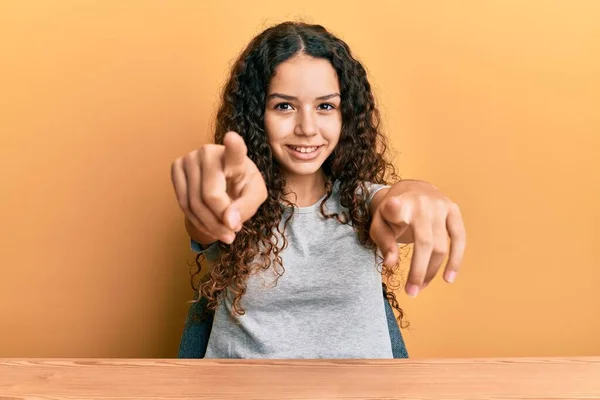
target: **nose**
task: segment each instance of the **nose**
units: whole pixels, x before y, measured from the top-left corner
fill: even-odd
[[[311,111],[305,110],[298,114],[298,118],[295,129],[295,134],[302,136],[315,136],[318,132],[318,127],[316,115]]]

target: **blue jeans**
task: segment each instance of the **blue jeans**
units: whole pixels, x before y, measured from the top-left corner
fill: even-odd
[[[201,298],[198,302],[194,302],[190,307],[182,335],[178,354],[178,358],[204,358],[212,326],[213,318],[212,314],[208,314],[204,319],[200,318],[206,306],[207,302],[205,298]],[[384,297],[385,308],[392,348],[393,358],[408,358],[408,353],[401,333],[391,306],[388,300]],[[385,290],[383,293],[385,297]]]

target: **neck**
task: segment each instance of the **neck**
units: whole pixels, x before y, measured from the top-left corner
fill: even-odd
[[[325,184],[326,180],[322,169],[319,169],[314,175],[290,175],[286,176],[286,191],[290,193],[286,197],[286,199],[294,203],[299,207],[306,207],[315,204],[325,193]]]

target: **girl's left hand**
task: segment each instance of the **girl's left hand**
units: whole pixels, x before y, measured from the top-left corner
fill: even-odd
[[[413,255],[405,289],[410,296],[416,296],[420,290],[427,286],[437,273],[448,252],[448,237],[451,241],[449,255],[443,278],[450,283],[454,281],[462,260],[466,244],[466,232],[459,207],[444,195],[433,185],[423,181],[405,180],[395,184],[385,192],[374,196],[373,202],[374,212],[369,234],[384,256],[384,266],[394,266],[398,260],[398,243],[414,243]]]

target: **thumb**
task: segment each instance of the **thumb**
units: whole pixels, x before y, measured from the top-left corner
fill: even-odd
[[[223,164],[223,168],[226,178],[234,178],[243,175],[246,169],[247,147],[242,137],[235,132],[231,131],[225,134],[223,143],[225,147]]]
[[[237,232],[241,229],[243,223],[253,217],[254,215],[267,198],[268,194],[264,181],[260,173],[257,171],[249,181],[243,187],[238,198],[232,202],[230,206],[225,211],[223,216],[230,228]]]
[[[407,227],[410,223],[413,208],[409,202],[404,201],[402,197],[393,196],[383,200],[377,210],[380,211],[382,218],[395,230],[397,238]]]

